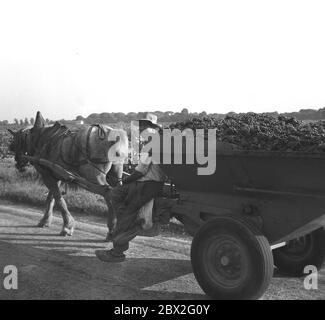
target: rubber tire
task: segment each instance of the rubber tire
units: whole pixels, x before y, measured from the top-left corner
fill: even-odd
[[[274,263],[281,273],[291,276],[295,277],[299,277],[305,275],[304,268],[308,265],[314,265],[319,270],[321,269],[325,261],[325,228],[322,227],[318,229],[307,235],[311,239],[310,246],[312,246],[308,255],[303,257],[299,260],[291,258],[286,252],[286,246],[273,250]]]
[[[203,290],[210,298],[215,299],[239,300],[244,299],[257,299],[261,297],[268,287],[273,275],[274,266],[272,252],[268,241],[264,235],[254,226],[239,217],[229,216],[220,216],[210,220],[203,224],[197,232],[193,240],[191,248],[191,261],[194,274],[197,281]],[[247,258],[250,264],[249,275],[245,277],[243,282],[240,283],[238,287],[230,288],[226,288],[215,281],[209,276],[207,258],[204,251],[208,249],[209,243],[218,235],[225,235],[225,234],[238,239],[246,253]]]

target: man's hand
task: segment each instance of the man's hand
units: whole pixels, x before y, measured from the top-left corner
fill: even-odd
[[[143,177],[143,174],[138,171],[135,170],[131,175],[123,179],[122,180],[123,184],[131,183],[132,182],[136,181],[142,177]]]

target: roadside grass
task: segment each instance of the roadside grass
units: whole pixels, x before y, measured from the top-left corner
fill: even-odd
[[[25,172],[20,172],[15,168],[13,159],[6,159],[1,161],[0,162],[0,198],[16,202],[28,204],[39,207],[44,207],[48,191],[48,190],[44,185],[39,175],[33,167],[29,166]],[[68,187],[68,193],[64,196],[68,206],[71,211],[75,211],[93,215],[106,216],[107,212],[107,207],[103,198],[99,196],[82,189]]]

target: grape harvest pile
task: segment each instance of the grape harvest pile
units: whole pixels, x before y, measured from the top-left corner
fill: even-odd
[[[216,119],[211,117],[201,119],[195,118],[182,122],[180,122],[170,125],[171,130],[175,128],[182,130],[186,128],[194,129],[216,129],[217,141],[220,141],[234,144],[244,150],[282,151],[285,152],[295,151],[304,152],[325,152],[325,121],[321,120],[307,123],[291,117],[280,116],[276,117],[265,114],[246,113],[227,116],[223,119]]]

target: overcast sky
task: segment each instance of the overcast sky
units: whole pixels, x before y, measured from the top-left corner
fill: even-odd
[[[166,0],[64,1],[31,0],[21,1],[0,1],[0,119],[32,117],[39,108],[45,117],[52,119],[72,119],[79,115],[86,116],[94,112],[124,112],[149,110],[178,111],[185,107],[191,111],[224,112],[269,111],[294,111],[303,108],[320,108],[325,106],[325,2],[309,0],[304,1],[274,0],[270,1],[232,0],[216,1]]]

